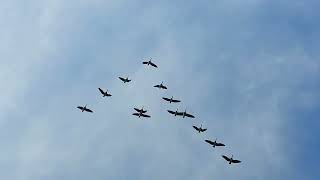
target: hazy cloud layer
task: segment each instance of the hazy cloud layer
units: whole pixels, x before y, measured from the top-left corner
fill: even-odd
[[[102,179],[287,179],[316,179],[319,156],[318,123],[320,99],[319,90],[319,24],[318,1],[299,2],[266,0],[185,2],[185,1],[140,2],[124,1],[28,1],[4,1],[0,8],[1,38],[0,95],[0,135],[1,141],[0,170],[2,179]],[[197,119],[181,119],[170,116],[165,110],[178,108],[193,113]],[[132,117],[133,107],[143,107],[149,110],[152,118],[147,120]],[[221,158],[222,154],[233,155],[243,161],[242,164],[230,166]],[[203,141],[208,138],[223,141],[227,147],[213,149]],[[142,59],[151,57],[161,68],[155,69],[141,65]],[[183,101],[179,105],[167,104],[160,99],[165,96],[173,96]],[[86,104],[94,110],[94,114],[80,113],[76,106]],[[205,134],[197,134],[191,127],[201,124],[209,129]],[[109,90],[113,97],[101,98],[98,87]],[[151,86],[163,82],[169,87],[168,91],[161,91]],[[130,76],[132,83],[124,84],[118,80],[117,76]]]

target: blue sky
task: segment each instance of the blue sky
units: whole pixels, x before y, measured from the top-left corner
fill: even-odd
[[[32,0],[27,2],[4,0],[0,8],[0,66],[0,109],[0,179],[28,180],[47,179],[51,180],[62,179],[201,179],[294,179],[317,179],[320,145],[319,137],[320,77],[319,14],[318,9],[320,2],[315,0],[303,1],[248,0],[200,1],[165,1],[157,2],[118,0],[67,1],[57,0],[40,1]],[[186,109],[195,115],[196,119],[176,119],[169,115],[166,109]],[[148,120],[142,120],[131,116],[133,107],[145,106],[153,117]],[[230,166],[221,158],[222,154],[233,155],[244,163]],[[216,138],[225,143],[225,148],[211,148],[203,140]],[[158,70],[141,65],[142,59],[150,57],[160,66]],[[179,105],[167,104],[160,99],[165,96],[174,96],[183,101]],[[74,107],[87,104],[94,110],[94,114],[82,113]],[[113,96],[107,99],[101,98],[97,87],[108,89]],[[191,127],[201,124],[209,129],[205,134],[197,134]],[[160,91],[151,87],[163,81],[168,87],[168,91]],[[118,80],[117,76],[128,76],[133,79],[131,83],[125,85]]]

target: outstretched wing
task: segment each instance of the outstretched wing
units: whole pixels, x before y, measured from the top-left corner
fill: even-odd
[[[197,130],[198,132],[199,130],[199,128],[195,126],[192,127]]]
[[[142,117],[145,117],[150,118],[151,116],[145,114],[141,114]]]
[[[124,78],[120,77],[118,78],[124,82],[126,81]]]
[[[144,64],[148,64],[148,62],[144,61],[145,62],[141,62]]]
[[[162,87],[160,85],[155,85],[154,87],[158,88]]]
[[[159,87],[162,87],[160,88],[167,89],[167,87],[163,85]]]
[[[109,96],[113,96],[110,94],[106,94],[106,96],[111,97]]]
[[[180,100],[173,100],[171,101],[175,103],[182,102]]]
[[[150,65],[151,65],[156,68],[158,68],[157,65],[151,62],[150,61]]]
[[[216,146],[225,146],[225,144],[221,143],[216,143]]]
[[[232,160],[232,163],[240,163],[242,161],[236,160]]]
[[[169,113],[171,114],[175,114],[175,111],[168,110]]]
[[[102,95],[103,94],[104,96],[105,92],[100,88],[98,88]]]
[[[205,140],[205,142],[210,143],[208,144],[214,145],[214,142],[213,142],[209,140]]]
[[[204,132],[208,129],[201,129],[202,132]]]
[[[137,110],[135,111],[139,112],[142,111],[137,108],[134,108],[134,110]]]
[[[186,113],[185,115],[186,117],[195,118],[193,115]]]
[[[91,112],[92,114],[93,111],[87,108],[83,110],[86,110],[84,111]]]
[[[83,107],[79,106],[77,108],[81,110],[83,110]]]
[[[137,109],[139,108],[134,108],[134,110],[138,111],[136,112],[141,112],[142,110],[142,113],[146,113],[147,111],[148,110]]]
[[[222,156],[226,161],[230,161],[230,160],[227,156],[223,155]]]
[[[171,100],[168,98],[163,97],[164,100],[169,101]]]
[[[132,81],[130,80],[132,79],[129,79],[125,81],[129,82]]]
[[[139,116],[139,113],[134,113],[131,115]]]

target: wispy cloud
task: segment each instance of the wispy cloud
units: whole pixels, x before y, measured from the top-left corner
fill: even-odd
[[[149,179],[207,179],[212,178],[237,179],[314,179],[318,174],[313,163],[301,166],[305,153],[311,159],[320,159],[316,154],[320,144],[315,143],[319,124],[315,122],[319,105],[319,77],[319,46],[314,39],[319,36],[316,18],[320,15],[314,10],[318,2],[298,3],[255,0],[242,1],[170,2],[165,1],[156,3],[120,1],[96,1],[51,1],[43,2],[33,1],[29,3],[6,1],[0,9],[2,23],[0,50],[1,54],[0,81],[1,98],[0,131],[2,152],[0,156],[1,175],[3,179]],[[195,120],[173,118],[165,110],[177,108],[189,111],[196,116]],[[148,109],[152,117],[148,120],[142,120],[131,116],[132,108],[143,106]],[[221,158],[222,154],[233,155],[244,162],[231,167]],[[227,147],[212,149],[203,141],[216,138],[226,143]],[[158,70],[141,65],[142,59],[150,57],[160,66]],[[160,99],[165,96],[175,96],[183,101],[177,105],[167,104]],[[74,107],[87,104],[94,110],[93,114],[81,113]],[[190,126],[202,124],[208,128],[208,132],[198,135]],[[108,89],[113,96],[109,98],[101,98],[97,87]],[[151,87],[163,81],[169,88],[166,92]],[[132,83],[124,84],[118,80],[117,76],[130,76]]]

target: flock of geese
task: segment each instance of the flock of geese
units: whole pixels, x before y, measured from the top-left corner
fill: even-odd
[[[147,114],[147,110],[145,110],[143,106],[141,109],[135,108],[133,109],[137,112],[131,114],[140,118],[142,117],[146,118],[150,118],[151,116]],[[178,109],[176,111],[168,110],[168,114],[169,113],[175,116],[182,116],[182,118],[188,117],[189,118],[195,118],[195,116],[191,114],[186,112],[186,110],[183,112],[179,112]],[[213,147],[212,148],[225,146],[225,144],[216,141],[218,140],[216,138],[214,141],[208,140],[204,140],[209,144]],[[233,160],[233,155],[230,157],[223,155],[222,154],[222,158],[226,160],[229,164],[236,163],[240,163],[241,161],[234,159]],[[170,103],[178,103],[182,101],[173,98],[173,95],[171,98],[163,97],[162,99]],[[93,113],[92,109],[87,108],[87,105],[83,106],[78,106],[77,108],[81,110],[83,112],[88,112]],[[201,133],[206,131],[207,129],[206,128],[202,128],[202,123],[200,127],[194,126],[192,127],[199,133]],[[112,95],[108,93],[107,89],[106,91],[105,91],[100,88],[98,88],[103,97],[111,97]],[[158,68],[158,66],[152,62],[150,57],[150,61],[144,61],[142,64],[153,66],[153,67]],[[166,90],[167,88],[163,83],[162,81],[161,84],[156,85],[153,87]],[[132,80],[127,77],[125,78],[119,77],[120,80],[124,83],[128,83]]]

